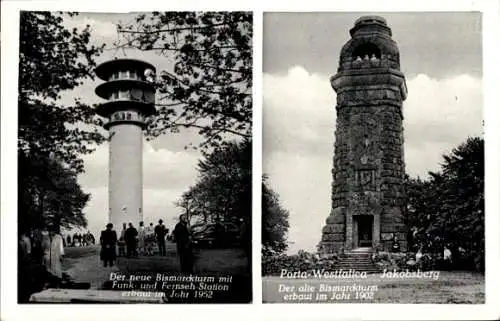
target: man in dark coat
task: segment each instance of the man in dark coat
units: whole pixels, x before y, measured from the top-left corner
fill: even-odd
[[[103,262],[105,268],[108,265],[113,266],[116,258],[116,252],[117,236],[116,231],[112,230],[113,224],[110,223],[106,225],[106,229],[101,232],[100,240],[101,248],[101,254],[100,256]]]
[[[191,244],[190,243],[190,229],[188,223],[187,216],[184,214],[179,217],[179,221],[176,225],[173,232],[174,241],[176,242],[177,246],[177,253],[179,257],[181,269],[181,272],[188,273],[192,273],[193,261]]]
[[[78,241],[78,235],[79,234],[75,233],[73,235],[73,246],[75,246],[76,248]]]
[[[163,226],[163,222],[161,219],[158,221],[158,225],[155,228],[154,232],[158,246],[158,249],[161,256],[165,256],[166,255],[165,242],[166,229],[164,225]]]
[[[135,228],[131,222],[130,221],[129,226],[125,232],[125,236],[124,236],[127,249],[127,257],[136,256],[137,252],[136,253],[137,240],[138,232]]]

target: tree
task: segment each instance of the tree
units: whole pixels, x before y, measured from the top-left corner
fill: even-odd
[[[94,128],[81,124],[95,124],[97,120],[92,108],[78,101],[72,106],[63,106],[58,103],[62,91],[75,89],[84,79],[93,77],[94,59],[103,49],[89,45],[90,34],[88,26],[81,31],[76,29],[68,30],[63,27],[63,15],[49,12],[32,12],[22,11],[20,17],[19,82],[18,111],[19,130],[18,141],[19,175],[18,193],[19,197],[19,220],[22,226],[40,227],[48,223],[66,226],[73,224],[85,226],[86,222],[81,211],[90,197],[83,193],[76,181],[76,174],[83,172],[82,154],[93,152],[92,144],[104,142],[104,137]]]
[[[441,204],[441,215],[438,216],[435,224],[443,230],[444,237],[454,247],[462,246],[472,252],[476,257],[477,263],[481,265],[484,260],[484,148],[484,140],[476,137],[468,138],[466,142],[454,149],[450,155],[444,155],[444,162],[442,166],[442,173],[433,173],[433,178],[440,191],[438,198]]]
[[[468,138],[468,139],[449,154],[443,156],[443,161],[440,172],[431,172],[429,180],[409,180],[407,186],[407,194],[409,203],[408,220],[414,226],[425,232],[425,238],[433,238],[438,237],[440,243],[446,244],[454,249],[461,247],[473,256],[479,269],[484,261],[484,140],[478,137]]]
[[[407,200],[407,218],[406,225],[410,227],[414,227],[420,230],[425,230],[431,225],[431,218],[435,217],[435,214],[438,213],[438,203],[436,202],[434,186],[432,184],[430,180],[423,180],[420,178],[414,178],[406,177],[405,184],[405,188]]]
[[[262,183],[262,247],[263,255],[267,255],[273,253],[283,253],[287,248],[286,236],[289,228],[289,212],[281,206],[278,194],[273,191],[268,185],[266,176],[264,176]]]
[[[57,160],[51,159],[29,159],[24,155],[20,153],[19,162],[19,168],[22,168],[23,173],[19,172],[19,194],[18,203],[19,218],[18,225],[21,230],[25,230],[29,228],[46,226],[53,227],[59,232],[61,227],[66,228],[70,228],[73,226],[78,226],[87,227],[87,221],[83,212],[83,209],[90,198],[90,194],[84,193],[77,181],[77,177],[74,172],[63,167]]]
[[[155,137],[167,132],[178,132],[180,128],[196,128],[205,140],[200,146],[205,147],[215,147],[228,138],[251,138],[252,104],[252,12],[154,12],[150,14],[139,14],[132,24],[118,25],[118,31],[123,39],[117,43],[117,48],[134,48],[147,51],[152,50],[174,61],[175,65],[173,72],[162,70],[158,79],[158,113],[149,119],[147,133],[150,138]]]
[[[57,104],[61,91],[71,90],[80,85],[87,78],[93,78],[93,70],[96,65],[94,59],[103,49],[89,45],[90,34],[88,26],[80,32],[75,28],[71,31],[66,29],[62,26],[63,16],[47,12],[32,12],[22,11],[20,18],[19,82],[19,95],[18,99],[19,117],[19,134],[18,143],[20,153],[42,155],[48,156],[52,152],[63,162],[77,172],[83,171],[83,163],[79,156],[93,151],[90,144],[103,142],[104,138],[95,128],[89,129],[83,129],[80,123],[95,124],[100,124],[92,108],[77,101],[74,106],[62,106]]]
[[[197,216],[202,218],[204,222],[233,221],[244,219],[247,223],[251,223],[252,193],[252,145],[250,140],[244,140],[240,142],[233,141],[214,149],[211,153],[207,153],[198,163],[198,170],[199,174],[197,182],[186,191],[176,205],[184,208],[189,217]]]

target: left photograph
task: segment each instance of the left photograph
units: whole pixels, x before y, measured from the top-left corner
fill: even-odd
[[[252,299],[251,243],[252,215],[252,50],[253,21],[252,12],[167,12],[103,13],[20,11],[18,110],[18,303],[250,303]]]

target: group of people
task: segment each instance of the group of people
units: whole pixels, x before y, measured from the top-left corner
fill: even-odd
[[[138,229],[135,228],[131,222],[127,226],[124,222],[118,244],[119,255],[128,257],[147,256],[151,256],[155,254],[155,244],[157,245],[158,253],[163,256],[166,255],[165,244],[166,238],[168,238],[169,229],[164,226],[163,220],[160,219],[157,226],[155,228],[151,222],[149,227],[144,227],[144,222],[140,221]]]
[[[63,238],[64,246],[71,247],[78,247],[91,245],[95,244],[95,239],[92,233],[88,232],[83,234],[78,233],[74,233],[72,238],[70,234],[68,234],[64,240]]]
[[[183,214],[179,218],[179,222],[177,223],[171,236],[169,236],[169,229],[165,227],[161,218],[155,228],[151,222],[148,228],[144,228],[144,222],[140,222],[137,230],[131,222],[127,226],[124,222],[120,237],[117,237],[117,233],[113,229],[113,223],[106,224],[106,229],[101,232],[100,242],[101,246],[101,257],[104,267],[113,266],[116,259],[118,246],[118,255],[129,257],[148,256],[154,255],[154,244],[156,243],[159,255],[166,256],[166,249],[165,245],[166,239],[172,239],[177,245],[177,253],[179,257],[182,272],[191,272],[193,261],[191,246],[191,233],[188,221],[187,216]]]
[[[431,257],[436,258],[437,265],[443,270],[452,269],[455,259],[452,254],[452,245],[446,242],[444,238],[438,235],[433,235],[423,229],[420,229],[415,226],[412,226],[408,234],[408,247],[409,251],[415,253],[415,262],[418,267],[425,265],[424,260],[431,261]],[[465,250],[461,246],[456,249],[458,256],[465,256]]]
[[[60,284],[63,278],[62,265],[62,260],[64,253],[64,242],[63,238],[58,231],[57,227],[50,226],[38,229],[31,229],[20,232],[18,251],[18,265],[19,269],[18,286],[18,296],[19,302],[27,302],[32,293],[40,291],[44,288],[49,286],[56,287]]]

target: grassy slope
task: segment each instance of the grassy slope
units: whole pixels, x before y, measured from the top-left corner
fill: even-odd
[[[479,304],[485,302],[485,298],[484,275],[478,273],[477,272],[440,272],[439,280],[425,279],[383,279],[378,275],[368,275],[368,279],[344,280],[337,280],[333,279],[325,280],[319,280],[281,279],[278,277],[263,277],[263,301],[269,303],[283,303],[283,293],[278,293],[279,284],[294,285],[297,287],[306,283],[314,286],[319,287],[321,283],[327,283],[332,285],[349,284],[355,283],[361,285],[377,285],[378,289],[374,296],[373,300],[362,301],[353,299],[354,295],[351,295],[351,300],[338,300],[334,301],[328,300],[327,303],[444,303],[442,304],[451,303]],[[318,302],[314,300],[303,303],[307,303]]]

